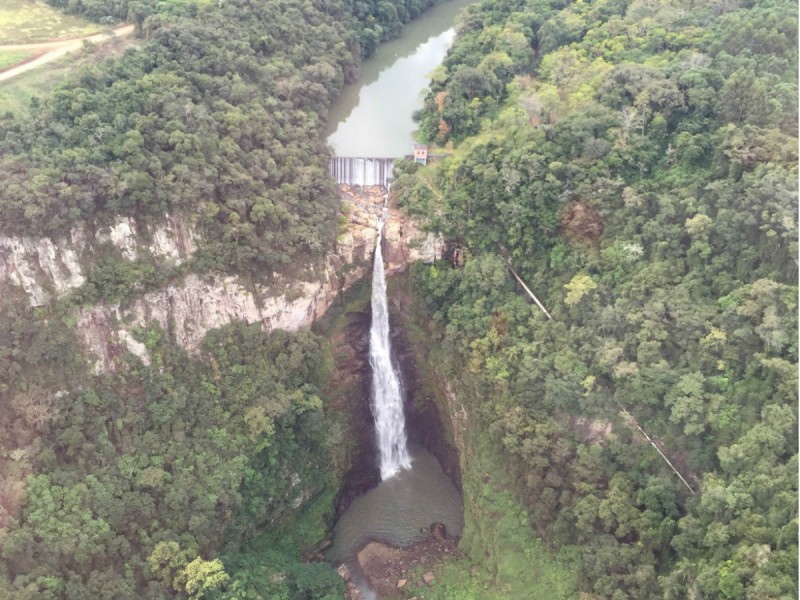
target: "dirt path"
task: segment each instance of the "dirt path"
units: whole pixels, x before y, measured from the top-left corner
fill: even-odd
[[[82,48],[84,41],[99,43],[117,37],[127,37],[134,31],[134,25],[124,25],[114,29],[111,34],[101,33],[69,40],[25,44],[5,45],[0,45],[0,51],[43,51],[40,55],[8,69],[0,73],[0,82],[9,79],[57,59],[72,51]]]

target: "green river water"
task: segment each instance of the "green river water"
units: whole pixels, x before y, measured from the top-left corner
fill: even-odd
[[[424,91],[428,84],[430,74],[442,61],[455,36],[454,22],[459,12],[475,0],[446,0],[424,13],[404,28],[402,37],[382,44],[372,57],[363,63],[359,81],[344,87],[341,95],[330,109],[326,134],[328,142],[337,156],[365,157],[400,157],[411,153],[416,126],[412,118],[414,112],[422,107]]]

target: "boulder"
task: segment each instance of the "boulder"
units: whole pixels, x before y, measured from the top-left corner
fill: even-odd
[[[346,593],[348,600],[361,600],[362,596],[358,588],[352,582],[348,582],[346,588]]]
[[[397,588],[400,589],[404,587],[407,583],[407,579],[399,579],[397,583]]]
[[[435,522],[430,525],[430,532],[433,538],[439,541],[444,541],[447,537],[447,533],[446,528],[444,524],[439,522]]]
[[[426,585],[431,586],[433,583],[435,579],[435,574],[431,571],[427,571],[423,576],[423,580]]]

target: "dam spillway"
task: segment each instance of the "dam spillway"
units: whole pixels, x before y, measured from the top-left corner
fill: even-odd
[[[388,187],[393,175],[394,158],[353,157],[331,157],[329,171],[337,184],[341,184],[365,186],[381,186]]]

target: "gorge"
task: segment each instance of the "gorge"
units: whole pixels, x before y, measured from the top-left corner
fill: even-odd
[[[383,230],[390,215],[388,204],[391,195],[392,159],[333,157],[330,172],[340,185],[364,189],[372,185],[383,191],[383,205],[378,213],[377,238],[373,262],[370,309],[371,323],[369,338],[369,401],[375,428],[375,449],[369,443],[359,451],[368,455],[376,450],[380,481],[365,493],[349,500],[347,509],[339,515],[333,531],[333,545],[326,553],[327,559],[346,566],[358,591],[352,591],[353,597],[374,598],[376,591],[394,590],[395,580],[387,580],[386,572],[406,573],[402,559],[391,559],[388,547],[409,547],[429,539],[428,527],[439,523],[451,538],[457,539],[463,528],[463,509],[460,495],[434,455],[419,444],[407,448],[405,410],[414,411],[414,393],[408,393],[403,383],[416,368],[410,355],[405,360],[406,374],[391,345],[397,335],[391,334],[383,252]],[[422,106],[422,77],[441,60],[454,35],[452,27],[440,33],[436,27],[450,27],[458,2],[432,9],[432,14],[408,27],[401,38],[379,49],[376,56],[365,62],[359,82],[351,88],[361,89],[358,95],[347,89],[332,107],[332,116],[343,115],[341,122],[331,121],[329,141],[337,154],[348,156],[402,156],[411,150],[412,112]],[[376,572],[363,555],[369,543],[372,549],[383,554],[382,567]],[[442,438],[438,414],[424,428],[427,436]],[[399,231],[403,245],[403,223],[396,223],[398,214],[393,212],[394,231]],[[447,443],[439,439],[433,443],[441,449]],[[381,552],[377,543],[389,544]],[[367,456],[355,463],[371,462]],[[363,476],[354,475],[354,481],[363,481]],[[398,50],[409,54],[398,57]]]
[[[52,98],[32,107],[32,115],[4,115],[1,137],[6,188],[2,196],[0,372],[0,546],[0,598],[158,598],[247,593],[270,597],[341,592],[343,581],[330,566],[303,561],[303,552],[327,533],[337,489],[350,466],[348,440],[342,438],[350,412],[332,413],[324,396],[330,349],[323,338],[307,330],[368,273],[377,236],[370,201],[343,202],[327,175],[327,157],[316,126],[336,90],[369,50],[354,38],[363,31],[354,13],[331,6],[303,6],[292,1],[255,6],[236,1],[194,12],[139,6],[141,18],[136,33],[144,39],[140,49],[67,81],[53,98],[90,94],[92,122],[117,129],[98,134],[94,157],[80,153],[86,138]],[[414,225],[393,210],[393,223],[385,229],[387,271],[403,270],[411,259],[440,252],[425,232],[411,248]],[[381,39],[427,5],[374,20]],[[33,134],[33,121],[59,130],[58,139]],[[49,181],[51,160],[59,164],[61,182]],[[70,167],[60,161],[71,148],[78,150]],[[212,66],[197,48],[216,53]],[[233,89],[226,83],[229,72],[240,77]]]
[[[375,445],[367,442],[359,450],[362,458],[356,460],[356,470],[367,470],[362,464],[376,461],[380,478],[375,486],[365,490],[371,482],[359,489],[365,493],[348,499],[347,507],[339,516],[332,533],[333,542],[325,557],[336,565],[343,564],[352,575],[355,588],[351,593],[352,598],[375,598],[375,590],[391,589],[406,571],[402,559],[391,558],[390,547],[408,548],[431,538],[428,530],[434,523],[443,530],[442,541],[448,536],[456,541],[463,528],[462,500],[453,482],[443,471],[436,457],[418,443],[408,448],[405,412],[420,413],[414,406],[418,389],[406,389],[404,382],[420,385],[414,376],[417,370],[413,355],[406,351],[404,361],[399,361],[392,342],[405,341],[396,333],[390,334],[389,310],[380,235],[388,212],[385,208],[379,220],[371,292],[371,322],[368,341],[370,380],[368,401],[374,419]],[[411,419],[416,427],[410,433],[414,439],[431,443],[440,451],[446,445],[436,409],[422,424],[418,418]],[[364,555],[367,545],[383,557],[377,570]],[[364,482],[364,472],[349,475],[350,482]],[[358,494],[359,488],[350,491],[347,486],[339,495]],[[387,580],[387,573],[398,573],[394,580]],[[427,554],[428,561],[437,554],[431,549]],[[363,410],[365,402],[356,404]],[[395,327],[402,325],[395,318]]]
[[[105,24],[128,18],[135,24],[131,48],[110,55],[91,52],[52,90],[27,91],[25,106],[0,114],[0,600],[351,600],[368,587],[382,598],[409,600],[791,600],[797,597],[797,5],[788,1],[547,0],[442,1],[434,11],[467,5],[450,32],[451,20],[413,40],[401,35],[438,20],[429,0],[51,1],[55,6]],[[376,386],[401,390],[393,398],[383,444],[372,417]],[[414,140],[429,144],[438,160],[423,165],[400,159]],[[391,458],[385,476],[404,464],[399,431],[404,428],[410,465],[383,479],[380,445]],[[363,90],[367,116],[347,119]],[[423,98],[391,73],[428,86]],[[327,144],[342,120],[355,129]],[[370,330],[382,328],[370,358]],[[530,303],[530,289],[552,318]]]

